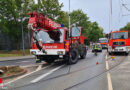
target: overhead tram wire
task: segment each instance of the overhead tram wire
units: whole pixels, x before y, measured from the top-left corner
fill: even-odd
[[[123,0],[119,0],[120,11],[119,12],[119,26],[121,21],[123,15],[122,12],[122,2],[121,1]]]
[[[122,5],[121,7],[124,7],[126,11],[127,10],[129,13],[130,11],[130,9],[126,6],[130,5],[130,4],[125,4],[123,0],[121,0],[122,2],[121,6]],[[121,15],[124,16],[129,16],[130,14],[124,14],[126,15]]]

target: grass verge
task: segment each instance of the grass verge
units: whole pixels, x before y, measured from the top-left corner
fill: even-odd
[[[10,57],[19,56],[23,56],[23,51],[21,50],[14,50],[10,51],[0,51],[0,57]],[[30,55],[30,53],[29,49],[26,49],[25,51],[25,55]]]
[[[23,69],[18,66],[13,66],[7,67],[9,66],[3,66],[5,67],[0,67],[0,70],[3,70],[5,72],[2,74],[0,74],[0,77],[6,77],[10,76],[15,75],[23,71],[25,69]]]

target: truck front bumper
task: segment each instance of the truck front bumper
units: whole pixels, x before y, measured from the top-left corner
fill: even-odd
[[[44,54],[42,51],[41,51],[37,49],[30,49],[30,53],[34,55],[65,55],[65,49],[46,49]]]
[[[124,52],[128,53],[129,51],[129,50],[127,46],[118,46],[113,49],[111,49],[113,48],[109,46],[108,48],[108,52]]]

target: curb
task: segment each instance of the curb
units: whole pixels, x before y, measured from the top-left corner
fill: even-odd
[[[24,69],[23,71],[17,74],[4,77],[1,78],[3,79],[6,80],[4,79],[9,79],[20,76],[28,72],[27,71],[27,70]]]

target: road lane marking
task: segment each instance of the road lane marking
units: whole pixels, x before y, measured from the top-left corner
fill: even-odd
[[[27,63],[32,61],[18,61],[20,62],[15,62],[18,63]]]
[[[111,76],[109,72],[107,72],[107,76],[108,84],[108,90],[113,90],[111,78]]]
[[[30,75],[36,72],[47,68],[51,66],[53,65],[50,65],[43,68],[39,69],[37,69],[43,65],[39,65],[39,67],[34,71],[26,74],[15,79],[9,82],[5,83],[5,85],[7,85],[16,81]]]
[[[35,83],[39,81],[49,75],[56,71],[64,66],[64,65],[57,67],[47,73],[42,75],[35,79],[31,81],[31,83]]]
[[[108,90],[113,90],[111,77],[110,72],[108,71],[107,74],[108,86]],[[107,58],[107,54],[106,56],[106,70],[108,70],[109,70],[109,66],[108,63]]]
[[[107,62],[106,60],[106,70],[109,70],[108,60]]]

